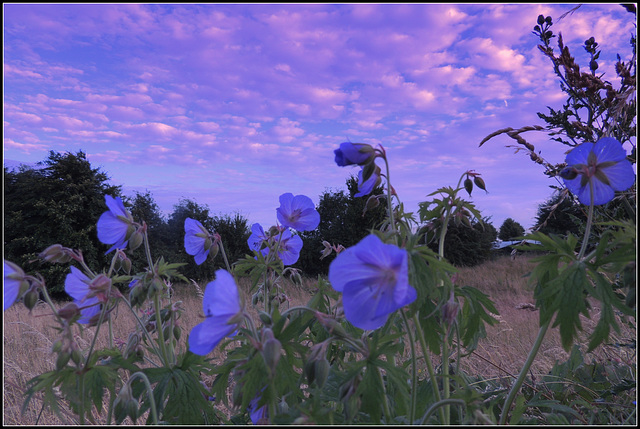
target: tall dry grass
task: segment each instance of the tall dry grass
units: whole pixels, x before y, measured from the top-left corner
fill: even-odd
[[[528,289],[524,276],[533,266],[529,258],[521,256],[512,261],[508,256],[471,268],[459,269],[457,284],[473,286],[488,294],[494,302],[499,313],[497,326],[487,328],[488,338],[481,342],[475,353],[463,359],[460,365],[468,374],[502,378],[506,384],[512,375],[517,375],[537,335],[538,329],[538,312],[525,308],[518,308],[523,304],[533,303],[532,291]],[[23,394],[27,380],[39,374],[52,370],[55,365],[55,356],[50,353],[51,346],[57,335],[49,309],[43,302],[30,313],[20,304],[12,307],[3,314],[3,338],[4,424],[11,425],[69,425],[78,424],[77,418],[64,407],[60,417],[47,410],[42,410],[42,401],[36,396],[22,415]],[[174,286],[174,301],[182,301],[183,315],[178,322],[186,336],[191,328],[202,321],[201,294],[206,285],[180,284]],[[532,368],[532,374],[546,374],[555,362],[564,360],[568,355],[563,349],[556,329],[550,329]],[[129,335],[135,328],[135,320],[127,308],[123,307],[115,315],[113,337],[122,348]],[[306,303],[315,290],[313,281],[307,280],[302,287],[286,284],[287,301],[283,306],[293,306]],[[602,345],[587,357],[594,360],[618,359],[634,361],[635,355],[628,355],[622,350]],[[614,335],[611,342],[622,342],[636,338],[635,326],[625,327],[621,335]],[[88,346],[95,328],[88,328],[82,333],[77,332],[76,339],[81,346]],[[96,348],[108,347],[108,329],[101,329]],[[240,285],[245,301],[250,302],[249,283],[246,279],[241,279]],[[104,410],[92,413],[97,423],[105,423],[106,405]],[[587,332],[594,327],[596,322],[585,318],[583,326]],[[224,357],[217,348],[211,355],[214,361],[222,361]],[[127,419],[124,424],[132,423]],[[203,380],[210,384],[211,380]]]

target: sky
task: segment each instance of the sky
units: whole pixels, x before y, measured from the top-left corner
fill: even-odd
[[[488,193],[476,189],[469,199],[497,229],[509,217],[528,229],[534,225],[538,206],[550,197],[558,180],[543,175],[543,168],[515,149],[516,142],[503,134],[478,147],[483,138],[501,128],[545,124],[536,113],[561,108],[565,98],[548,59],[537,49],[538,39],[531,33],[538,15],[553,16],[553,34],[560,32],[584,71],[589,69],[583,42],[593,35],[602,51],[599,71],[618,88],[614,65],[618,53],[625,62],[631,58],[630,37],[636,32],[635,16],[617,4],[584,4],[569,14],[576,4],[29,4],[3,4],[3,153],[5,165],[44,161],[51,150],[61,153],[83,151],[93,167],[108,173],[112,184],[121,185],[126,197],[149,191],[163,214],[169,215],[182,198],[208,206],[211,216],[237,213],[266,227],[275,224],[281,193],[306,194],[317,204],[322,193],[346,190],[345,181],[359,169],[335,165],[334,150],[344,141],[384,146],[390,166],[389,180],[407,210],[414,212],[438,187],[455,186],[463,173],[472,169],[483,177]],[[563,162],[567,148],[540,132],[522,134],[549,163]]]

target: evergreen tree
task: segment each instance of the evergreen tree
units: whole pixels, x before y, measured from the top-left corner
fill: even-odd
[[[505,220],[500,228],[498,236],[499,239],[505,241],[515,240],[517,238],[523,236],[525,231],[523,227],[517,222],[511,218],[504,219]]]
[[[472,228],[462,222],[457,225],[452,218],[449,222],[445,238],[444,251],[444,257],[452,264],[456,266],[473,266],[478,265],[491,258],[492,247],[498,235],[496,229],[490,222],[488,218],[484,218],[482,224],[475,220],[471,221]],[[436,252],[439,250],[439,244],[437,240],[433,239],[427,244],[429,248]]]
[[[575,202],[570,195],[556,192],[547,200],[538,206],[536,222],[534,229],[546,234],[566,235],[569,233],[579,236],[581,232],[582,225],[586,222],[586,214],[583,206]]]

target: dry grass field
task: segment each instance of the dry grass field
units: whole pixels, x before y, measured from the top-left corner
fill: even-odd
[[[506,384],[511,375],[517,375],[538,332],[538,312],[521,305],[533,303],[532,292],[528,289],[523,275],[533,267],[527,257],[521,256],[514,260],[504,257],[473,268],[462,268],[459,273],[457,284],[473,286],[488,294],[494,302],[499,312],[497,325],[488,329],[488,338],[481,342],[476,352],[462,361],[462,368],[471,375],[481,375],[486,378],[502,378]],[[4,312],[3,329],[4,333],[3,346],[3,421],[5,425],[67,425],[78,424],[76,417],[66,409],[60,417],[47,410],[42,410],[42,402],[37,398],[32,401],[25,413],[21,413],[25,383],[31,378],[54,368],[55,356],[49,350],[58,333],[53,327],[50,309],[41,302],[31,314],[21,305],[16,305]],[[195,285],[183,284],[175,287],[175,299],[183,302],[182,307],[186,310],[179,322],[185,333],[201,321],[202,307]],[[556,361],[563,361],[568,355],[561,346],[557,330],[549,330],[532,369],[533,375],[547,373]],[[586,359],[599,361],[616,360],[635,362],[635,354],[630,355],[628,351],[604,345],[587,355]],[[124,307],[115,316],[114,337],[118,343],[126,342],[129,334],[135,328],[134,319]],[[287,291],[290,306],[306,303],[314,288],[310,280],[303,288],[292,285]],[[626,342],[636,338],[635,325],[624,326],[621,334],[612,338],[611,342]],[[80,345],[87,346],[94,327],[76,336]],[[105,347],[107,343],[107,329],[101,331],[97,347]],[[583,325],[587,332],[595,326],[595,322],[585,319]],[[106,408],[100,415],[93,413],[97,423],[104,422]],[[216,349],[213,353],[214,359],[223,359]],[[246,291],[249,285],[242,282],[241,287]],[[593,311],[597,313],[597,305]]]

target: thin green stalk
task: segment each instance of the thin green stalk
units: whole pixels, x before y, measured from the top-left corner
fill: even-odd
[[[166,345],[164,339],[164,335],[161,314],[160,301],[158,292],[156,291],[153,296],[154,308],[156,319],[156,331],[158,334],[158,343],[161,355],[161,359],[165,367],[169,367],[171,361],[170,360],[166,349]]]
[[[427,368],[432,386],[433,391],[436,402],[439,402],[441,399],[440,393],[438,388],[438,384],[436,379],[428,348],[424,336],[418,317],[418,313],[416,312],[413,317],[413,319],[418,339],[420,343]],[[440,408],[439,410],[441,419],[441,423],[445,421],[444,409]]]
[[[386,173],[387,189],[387,203],[389,215],[389,219],[391,228],[395,231],[395,222],[393,210],[391,197],[390,172],[389,164],[385,153],[383,158],[385,165]],[[396,239],[397,242],[397,236]]]
[[[434,404],[427,410],[420,423],[422,426],[426,420],[434,413],[437,408],[441,410],[443,406],[457,405],[461,407],[465,407],[466,405],[464,400],[458,399],[444,399],[439,401]]]
[[[231,269],[225,250],[222,242],[221,240],[217,243],[219,243],[220,248],[225,264],[227,271],[231,273]]]
[[[449,399],[450,393],[449,366],[449,356],[448,337],[445,332],[442,350],[442,362],[443,384],[443,400],[446,401]],[[450,407],[448,403],[444,405],[445,422],[444,420],[445,425],[450,425]]]
[[[545,335],[550,325],[550,319],[547,323],[540,327],[539,333],[520,373],[516,381],[512,387],[505,401],[500,418],[499,422],[500,426],[506,424],[506,420],[513,402],[525,379],[534,360],[541,345]],[[577,258],[579,260],[583,259],[592,226],[593,210],[593,185],[591,180],[589,181],[590,197],[590,204],[585,232],[581,248]]]
[[[389,423],[392,417],[391,416],[389,405],[389,400],[386,391],[387,390],[385,386],[384,379],[380,368],[376,368],[378,369],[378,373],[380,380],[383,393],[383,399],[382,403],[383,407],[383,413],[385,417],[385,422]]]
[[[505,401],[500,418],[499,422],[500,426],[506,424],[506,420],[513,402],[523,383],[543,341],[543,340],[550,325],[550,321],[541,326],[537,337],[531,350],[517,379],[513,385]]]
[[[411,395],[409,418],[410,425],[415,421],[415,416],[417,400],[417,357],[414,337],[410,326],[409,321],[404,311],[400,311],[404,322],[409,339],[410,349],[411,349],[412,367]]]
[[[149,343],[154,350],[155,354],[160,357],[160,352],[156,346],[155,345],[153,340],[149,334],[145,326],[140,319],[137,314],[135,310],[131,305],[126,299],[122,299],[126,304],[137,321],[141,329],[141,332],[146,336]]]

